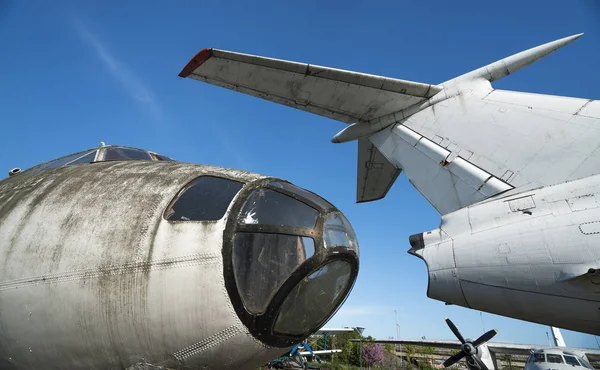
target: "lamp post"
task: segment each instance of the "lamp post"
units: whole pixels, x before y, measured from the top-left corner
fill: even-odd
[[[365,329],[361,327],[357,327],[356,330],[358,331],[359,335],[360,346],[359,351],[359,361],[360,369],[362,370],[362,335],[364,330]]]
[[[395,318],[395,322],[396,336],[396,340],[398,340],[398,326],[399,328],[397,321],[397,312],[394,308]]]

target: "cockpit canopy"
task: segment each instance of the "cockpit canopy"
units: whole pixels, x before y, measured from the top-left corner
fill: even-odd
[[[60,167],[93,163],[111,161],[124,161],[135,160],[158,161],[175,161],[167,156],[146,150],[121,146],[109,145],[102,145],[102,146],[68,155],[50,161],[33,167],[23,172],[31,174],[41,171]]]
[[[529,363],[540,363],[561,364],[565,364],[570,365],[574,367],[579,367],[586,368],[591,370],[594,369],[590,363],[583,358],[576,355],[576,354],[568,352],[564,352],[559,350],[552,350],[546,351],[542,350],[538,350],[531,354],[527,361]]]

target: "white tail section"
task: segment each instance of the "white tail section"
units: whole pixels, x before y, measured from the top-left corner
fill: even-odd
[[[559,329],[555,327],[551,327],[552,334],[554,343],[555,346],[560,347],[566,347],[566,344],[563,338],[562,334]]]
[[[580,37],[578,34],[550,42],[518,53],[437,85],[389,78],[350,71],[215,49],[205,49],[196,55],[181,72],[179,76],[191,78],[350,124],[331,139],[336,143],[363,139],[359,146],[357,193],[358,202],[383,198],[401,169],[421,193],[442,215],[515,188],[522,190],[551,185],[600,173],[600,144],[594,138],[600,137],[600,101],[515,92],[493,89],[491,83],[537,61]],[[368,145],[368,138],[377,150]]]

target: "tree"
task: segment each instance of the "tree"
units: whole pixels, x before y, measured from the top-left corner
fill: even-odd
[[[430,346],[423,346],[425,347],[421,347],[417,352],[423,353],[424,354],[431,355],[435,354],[435,348]]]
[[[350,342],[350,340],[360,339],[361,337],[359,333],[355,330],[354,332],[348,333],[342,333],[337,335],[336,341],[337,345],[341,347],[342,352],[336,355],[334,362],[339,364],[354,365],[359,366],[360,362],[360,342]]]
[[[384,357],[383,354],[383,347],[379,344],[374,345],[370,344],[364,344],[362,348],[362,357],[365,364],[370,367],[371,366],[382,362]]]

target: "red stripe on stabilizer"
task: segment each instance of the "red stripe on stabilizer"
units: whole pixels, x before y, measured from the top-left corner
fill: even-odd
[[[190,61],[182,70],[179,74],[180,77],[187,77],[196,69],[212,56],[212,48],[205,48],[195,55]]]

